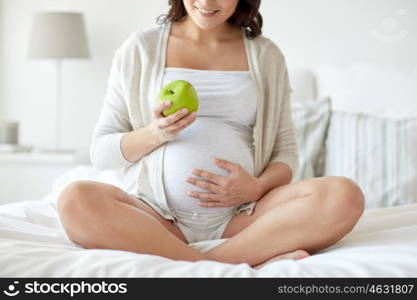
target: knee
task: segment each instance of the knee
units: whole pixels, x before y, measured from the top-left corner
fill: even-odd
[[[365,198],[363,193],[361,189],[357,183],[351,179],[346,177],[340,176],[331,176],[327,178],[326,182],[328,193],[327,200],[338,219],[338,221],[344,220],[353,226],[364,212],[365,202]]]
[[[57,201],[57,205],[58,211],[61,217],[70,215],[73,216],[78,215],[81,211],[85,211],[85,210],[90,203],[89,199],[92,199],[93,189],[92,183],[88,181],[80,180],[82,181],[76,181],[69,184],[62,190],[59,196]]]
[[[58,214],[64,229],[68,237],[73,243],[78,244],[86,248],[94,248],[94,247],[86,236],[89,222],[90,222],[94,212],[93,206],[94,202],[94,182],[82,180],[84,181],[76,181],[67,185],[61,192],[58,198],[57,203]]]

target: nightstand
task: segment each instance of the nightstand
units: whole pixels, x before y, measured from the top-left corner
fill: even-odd
[[[75,154],[41,153],[18,153],[4,154],[0,153],[0,205],[5,203],[30,200],[40,200],[51,191],[53,182],[59,176],[75,166],[77,161]]]

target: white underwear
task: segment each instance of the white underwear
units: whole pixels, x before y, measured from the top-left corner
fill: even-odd
[[[242,205],[234,208],[234,209],[223,212],[210,213],[194,212],[185,212],[171,209],[170,212],[157,203],[152,201],[147,201],[137,195],[133,194],[132,195],[142,200],[155,210],[161,217],[168,219],[164,215],[168,213],[171,216],[174,223],[183,233],[188,243],[195,243],[200,241],[217,239],[221,239],[224,231],[234,215],[244,211],[250,216],[253,212],[256,202],[248,203]]]
[[[227,211],[226,212],[213,214],[214,213],[194,213],[174,211],[176,217],[176,221],[175,223],[180,229],[186,238],[188,243],[193,243],[201,241],[208,240],[221,239],[225,229],[235,213],[235,210]]]

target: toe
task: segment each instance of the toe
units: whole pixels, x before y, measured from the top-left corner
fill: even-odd
[[[272,258],[263,263],[260,264],[254,267],[255,269],[259,269],[265,265],[278,260],[287,259],[291,259],[296,260],[304,258],[310,256],[310,255],[307,251],[303,250],[296,250],[291,252],[290,252],[279,255]]]
[[[294,258],[298,260],[299,259],[300,259],[310,256],[310,255],[307,251],[303,250],[296,250],[294,253]]]

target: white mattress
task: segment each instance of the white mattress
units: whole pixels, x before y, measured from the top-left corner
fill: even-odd
[[[29,201],[0,205],[0,277],[7,277],[417,277],[417,204],[380,209],[367,210],[353,231],[337,243],[310,257],[298,261],[284,260],[273,262],[258,270],[253,269],[247,264],[234,265],[209,261],[192,262],[176,261],[157,256],[116,250],[84,249],[68,240],[62,228],[57,214],[55,202],[58,191],[68,182],[79,179],[90,179],[111,182],[117,186],[116,177],[98,175],[89,167],[80,167],[56,180],[54,190],[40,201]],[[191,244],[197,249],[205,251],[222,242],[222,239]]]

